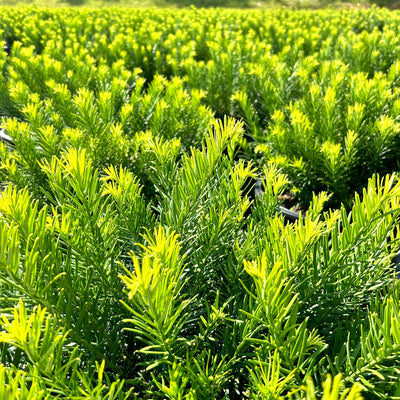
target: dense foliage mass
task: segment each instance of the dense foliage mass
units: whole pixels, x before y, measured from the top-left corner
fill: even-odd
[[[0,398],[15,399],[246,399],[387,399],[400,397],[400,288],[393,262],[399,249],[400,184],[394,172],[398,169],[400,101],[400,15],[383,10],[296,12],[285,11],[157,10],[46,10],[26,9],[0,9],[0,109],[3,133],[9,141],[0,145],[0,177],[3,188],[0,201]],[[277,211],[286,197],[305,211],[296,223],[287,225]],[[262,181],[264,196],[253,199],[251,186],[256,178]]]

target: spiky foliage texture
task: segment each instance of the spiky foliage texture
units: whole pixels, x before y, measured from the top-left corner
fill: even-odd
[[[392,259],[399,253],[400,184],[396,175],[384,174],[395,169],[398,144],[398,17],[384,11],[293,13],[282,11],[260,14],[230,11],[129,11],[125,13],[62,10],[0,10],[2,51],[0,55],[0,112],[3,118],[2,127],[14,144],[0,145],[1,196],[0,207],[0,397],[22,399],[126,399],[131,398],[202,399],[299,399],[348,400],[397,398],[400,393],[400,289]],[[305,211],[297,223],[287,225],[278,210],[286,191],[295,189]],[[251,194],[255,179],[261,179],[264,195],[255,199]],[[244,117],[215,120],[212,115]],[[326,211],[326,204],[338,207]]]
[[[123,168],[96,169],[86,151],[68,150],[39,165],[48,182],[43,195],[47,204],[42,206],[27,191],[8,186],[1,197],[1,347],[2,373],[10,393],[22,390],[28,395],[84,398],[120,398],[149,395],[171,398],[280,398],[284,396],[335,398],[356,398],[361,390],[382,398],[396,394],[398,384],[399,334],[399,286],[394,277],[391,258],[398,248],[396,223],[400,197],[400,187],[393,177],[372,178],[362,198],[356,198],[351,213],[342,211],[321,214],[325,196],[315,198],[304,218],[294,225],[286,225],[276,211],[287,180],[277,169],[265,169],[265,196],[256,202],[253,215],[245,215],[251,201],[242,191],[244,181],[256,173],[251,166],[234,160],[234,149],[243,132],[240,125],[229,119],[214,125],[202,147],[183,157],[177,165],[168,161],[164,154],[171,144],[167,141],[152,147],[154,173],[152,177],[157,195],[150,209],[133,174]],[[337,375],[332,388],[330,374]]]

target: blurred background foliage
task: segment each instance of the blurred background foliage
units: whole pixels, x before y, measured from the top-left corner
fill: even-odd
[[[144,8],[148,7],[177,8],[189,7],[208,8],[216,7],[227,8],[242,8],[246,9],[251,8],[294,8],[298,9],[307,8],[312,9],[328,7],[341,8],[367,8],[373,5],[395,9],[399,8],[400,4],[399,0],[0,0],[0,5],[7,6],[21,6],[32,5],[42,7],[93,7],[97,8],[106,7],[135,7]]]

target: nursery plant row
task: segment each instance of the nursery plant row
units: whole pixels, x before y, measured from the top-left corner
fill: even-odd
[[[400,284],[396,274],[399,244],[400,183],[398,179],[400,140],[400,14],[381,9],[316,11],[178,10],[0,8],[0,237],[0,399],[272,399],[347,400],[400,398]],[[282,204],[300,213],[290,222],[280,213]]]

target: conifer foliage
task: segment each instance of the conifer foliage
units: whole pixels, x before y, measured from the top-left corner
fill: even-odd
[[[238,399],[347,400],[399,398],[400,394],[400,286],[394,261],[399,252],[400,183],[396,175],[400,110],[398,16],[383,10],[296,12],[283,11],[147,10],[51,10],[25,8],[0,10],[0,107],[2,136],[8,139],[0,145],[0,399],[174,399],[178,400]],[[303,209],[297,222],[288,224],[280,214],[281,203],[289,196]],[[253,196],[253,186],[258,179],[264,194]]]

